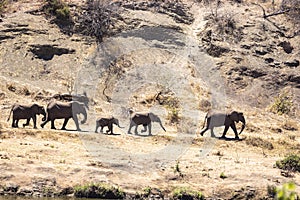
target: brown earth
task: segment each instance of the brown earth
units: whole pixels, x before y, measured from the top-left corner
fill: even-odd
[[[125,31],[105,39],[98,47],[93,39],[76,34],[71,36],[63,34],[59,28],[42,14],[31,14],[42,6],[42,1],[16,1],[9,7],[0,24],[0,72],[0,106],[1,110],[0,125],[0,185],[7,187],[17,185],[19,194],[41,195],[46,188],[55,190],[90,183],[104,182],[117,186],[130,193],[141,192],[148,187],[157,188],[170,195],[175,188],[184,187],[202,192],[206,197],[226,199],[259,199],[268,196],[267,188],[271,186],[280,186],[291,181],[296,183],[296,191],[300,194],[300,173],[292,173],[286,178],[287,173],[275,167],[276,161],[289,154],[300,154],[299,119],[299,66],[292,66],[286,63],[296,63],[299,58],[299,36],[288,37],[278,30],[274,24],[281,27],[285,34],[292,35],[292,24],[283,16],[271,17],[272,23],[262,18],[262,9],[248,1],[241,3],[223,3],[218,12],[221,17],[234,9],[235,29],[229,33],[220,33],[216,23],[212,23],[208,18],[214,7],[205,6],[201,3],[184,1],[187,11],[195,20],[191,23],[186,16],[171,11],[155,12],[149,8],[141,9],[138,4],[134,11],[129,1],[122,11],[122,18],[115,26],[118,31],[122,26]],[[46,106],[51,96],[57,93],[81,93],[86,91],[91,100],[87,125],[81,125],[83,132],[51,130],[48,124],[44,129],[21,128],[17,129],[10,128],[10,122],[6,121],[12,104],[16,102],[24,104],[36,102]],[[233,133],[229,129],[228,140],[221,140],[210,138],[208,133],[203,137],[196,134],[201,129],[206,110],[209,106],[225,110],[234,109],[244,112],[247,122],[246,130],[240,135],[241,141],[233,140]],[[167,130],[163,132],[156,123],[152,124],[154,136],[126,134],[129,121],[126,112],[128,107],[133,107],[137,110],[151,110],[160,116]],[[94,134],[95,116],[108,114],[113,115],[119,118],[124,129],[115,128],[116,135]],[[291,115],[278,115],[270,112],[268,108],[280,92],[287,90],[292,93],[295,108]],[[179,124],[169,122],[175,111],[179,111]],[[283,42],[288,42],[294,49],[288,54],[282,46]],[[72,0],[73,10],[77,9],[78,2]],[[74,130],[74,123],[70,120],[68,128]],[[267,3],[258,2],[262,5],[271,9]],[[214,132],[221,133],[223,128],[219,128]],[[56,126],[60,127],[62,123],[59,119]],[[155,99],[161,93],[161,100]],[[228,178],[220,178],[221,173]]]

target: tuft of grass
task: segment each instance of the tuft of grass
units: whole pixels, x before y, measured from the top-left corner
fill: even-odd
[[[113,187],[103,183],[90,183],[92,184],[82,185],[74,187],[74,196],[80,198],[95,198],[114,199],[124,199],[126,195],[125,194],[120,188]]]
[[[180,177],[183,177],[183,174],[180,168],[180,162],[178,161],[176,161],[176,164],[174,168],[174,172],[175,174],[178,173]]]
[[[227,174],[226,176],[224,172],[223,171],[220,175],[221,180],[222,179],[224,179],[228,178]]]
[[[202,193],[201,192],[192,190],[184,187],[185,188],[176,188],[173,192],[173,199],[180,200],[191,199],[204,200],[204,197]]]
[[[292,154],[290,156],[289,154],[286,158],[282,159],[284,160],[276,161],[276,166],[280,169],[281,169],[293,172],[300,172],[300,156]]]

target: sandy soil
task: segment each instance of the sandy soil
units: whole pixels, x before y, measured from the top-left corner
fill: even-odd
[[[293,173],[291,177],[284,177],[281,170],[275,167],[276,161],[291,153],[296,154],[300,153],[299,120],[283,116],[279,116],[264,109],[236,104],[237,100],[226,94],[226,81],[216,65],[223,60],[210,58],[194,43],[198,41],[197,36],[203,29],[205,23],[203,19],[207,12],[200,12],[196,4],[192,4],[191,9],[196,18],[192,25],[179,25],[171,18],[162,14],[155,15],[148,11],[132,11],[127,13],[127,17],[133,19],[141,19],[143,24],[150,26],[127,32],[105,40],[102,47],[106,52],[97,49],[95,44],[76,36],[68,37],[60,33],[56,26],[49,23],[41,16],[36,16],[32,22],[28,20],[32,15],[15,12],[4,19],[4,24],[28,24],[29,30],[36,30],[37,34],[21,34],[12,39],[1,43],[1,59],[0,96],[1,113],[0,120],[0,185],[16,184],[24,188],[30,188],[41,179],[48,179],[52,187],[61,188],[95,182],[104,182],[118,186],[130,193],[140,192],[147,187],[157,188],[170,193],[176,188],[185,187],[200,191],[207,197],[229,199],[235,197],[246,199],[254,195],[256,199],[267,196],[267,186],[280,186],[291,181],[296,183],[296,191],[300,194],[300,173]],[[75,125],[71,120],[67,128],[71,131],[50,130],[49,124],[43,129],[22,128],[16,129],[10,128],[10,122],[6,122],[10,107],[15,102],[29,103],[35,101],[45,106],[49,99],[38,99],[39,95],[48,97],[56,93],[68,92],[70,82],[75,84],[75,92],[87,91],[93,99],[89,113],[88,124],[81,125],[83,132],[72,131]],[[203,99],[214,100],[214,98],[225,104],[222,108],[238,109],[244,112],[247,120],[247,127],[238,140],[233,140],[234,134],[229,129],[228,140],[221,140],[210,137],[208,132],[202,137],[196,134],[201,128],[205,112],[199,109],[199,101]],[[153,136],[126,134],[129,122],[124,108],[133,106],[137,109],[148,109],[160,115],[168,132],[163,132],[157,124],[153,123]],[[160,87],[171,89],[180,102],[182,122],[176,126],[167,121],[168,109],[153,102],[148,105],[140,103],[158,92]],[[30,45],[40,43],[49,44],[76,50],[74,54],[56,56],[49,61],[37,59],[28,51]],[[95,117],[101,114],[112,114],[118,116],[124,129],[115,128],[115,135],[109,135],[94,133]],[[106,93],[112,98],[112,102],[108,103],[102,93],[107,73],[107,63],[116,58],[120,58],[117,63],[126,69],[122,77],[112,75]],[[62,121],[57,121],[57,127],[62,126]],[[181,27],[180,32],[173,29],[177,26]],[[223,128],[217,128],[216,132],[221,133]],[[6,30],[7,26],[3,25],[0,30]],[[219,178],[222,173],[227,178]],[[209,76],[213,81],[206,81]],[[26,72],[28,65],[31,70]],[[43,26],[36,25],[42,22]]]

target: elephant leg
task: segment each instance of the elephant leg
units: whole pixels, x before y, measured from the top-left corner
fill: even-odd
[[[69,118],[65,118],[63,125],[61,129],[62,130],[66,130],[66,126],[69,120]]]
[[[136,125],[135,128],[135,135],[138,135],[138,125]]]
[[[140,132],[146,132],[147,130],[147,124],[145,124],[143,125],[144,129]]]
[[[234,131],[235,135],[235,139],[239,139],[238,133],[234,122],[230,125],[230,126],[233,131]]]
[[[46,124],[47,123],[51,120],[47,119],[42,123],[41,122],[41,126],[43,129]]]
[[[111,132],[111,134],[115,134],[113,132],[113,125],[111,124],[108,125],[108,130],[106,131],[108,135],[109,132]]]
[[[131,129],[133,125],[134,127],[134,124],[131,120],[129,127],[128,132],[126,133],[131,134]]]
[[[76,126],[77,131],[81,131],[80,127],[79,126],[78,119],[76,115],[74,115],[73,118],[74,121]]]
[[[14,119],[12,121],[12,128],[15,128],[16,126],[15,122],[17,121]]]
[[[33,120],[34,128],[37,129],[36,122],[36,117],[35,114],[32,118]],[[30,119],[29,118],[29,120],[30,120]],[[28,120],[28,122],[29,122],[29,121]]]
[[[103,133],[103,130],[104,126],[101,126],[100,131],[100,133]]]
[[[97,125],[96,123],[95,133],[97,133],[97,131],[99,127],[98,123]]]
[[[27,120],[26,118],[26,123],[23,124],[23,128],[26,126],[28,126],[30,122],[30,118],[28,118]]]
[[[207,127],[201,131],[200,134],[202,137],[203,135],[203,134],[210,128]]]
[[[211,137],[216,137],[214,133],[214,129],[213,131],[214,128],[209,129],[211,130]]]
[[[54,120],[56,119],[52,119],[51,122],[51,129],[56,129],[55,126]]]
[[[152,125],[150,122],[148,125],[149,135],[152,135],[151,131]]]
[[[18,128],[19,119],[16,119],[15,122],[15,126],[14,127]]]
[[[222,135],[221,138],[226,138],[226,134],[229,128],[229,126],[225,125],[225,127]]]

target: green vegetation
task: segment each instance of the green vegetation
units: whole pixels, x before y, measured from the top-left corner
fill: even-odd
[[[220,175],[220,178],[223,179],[228,178],[227,174],[226,176],[224,172],[223,171]]]
[[[120,188],[116,188],[112,186],[107,185],[103,183],[95,184],[96,183],[93,183],[89,184],[80,186],[76,186],[74,189],[74,195],[75,197],[84,198],[96,198],[115,199],[123,199],[125,198],[125,194]]]
[[[144,188],[143,190],[144,194],[143,195],[147,197],[151,194],[152,188],[148,186],[149,187]]]
[[[178,188],[173,191],[173,198],[175,199],[182,200],[189,199],[194,200],[192,199],[199,200],[203,200],[204,198],[203,194],[202,193],[198,191],[194,191],[190,189],[186,188]]]
[[[300,156],[296,155],[292,155],[294,154],[288,156],[282,160],[276,162],[276,166],[280,169],[287,170],[293,172],[300,172]]]
[[[69,7],[61,0],[47,0],[47,4],[44,7],[44,11],[48,14],[56,16],[57,19],[62,20],[69,20],[71,18],[70,11]]]
[[[175,174],[178,173],[180,177],[183,177],[183,173],[182,173],[180,168],[179,161],[176,161],[176,164],[174,168],[174,172]]]
[[[281,200],[294,200],[299,198],[299,197],[295,191],[296,187],[294,183],[287,183],[283,185],[282,188],[276,188],[276,199]]]
[[[285,114],[290,114],[292,112],[293,106],[293,102],[292,97],[288,92],[284,92],[280,94],[275,98],[275,99],[273,104],[270,107],[271,112],[272,112],[276,113],[280,115]]]

